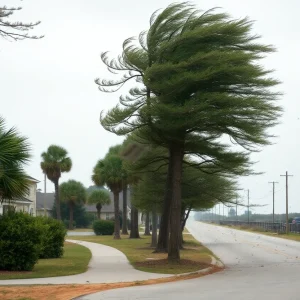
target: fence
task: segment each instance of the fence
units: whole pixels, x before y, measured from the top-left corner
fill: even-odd
[[[254,228],[259,228],[264,230],[267,231],[277,232],[281,233],[286,232],[286,223],[280,222],[274,222],[276,223],[270,222],[257,222],[237,221],[220,221],[214,223],[218,223],[221,225],[238,226],[242,226]],[[289,231],[295,233],[300,233],[300,224],[294,224],[290,223],[289,226]]]

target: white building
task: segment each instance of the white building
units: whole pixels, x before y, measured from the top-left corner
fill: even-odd
[[[31,215],[36,216],[36,199],[37,183],[39,183],[39,181],[29,176],[28,175],[30,182],[30,186],[28,195],[25,197],[9,201],[3,200],[2,205],[0,202],[0,215],[1,215],[8,210],[12,208],[16,211],[22,211],[30,214]]]

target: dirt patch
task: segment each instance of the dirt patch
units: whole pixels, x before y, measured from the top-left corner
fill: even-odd
[[[139,281],[124,283],[102,284],[78,285],[50,285],[28,286],[4,286],[0,287],[0,300],[18,300],[22,299],[33,300],[68,300],[84,295],[108,290],[113,289],[136,286],[143,285],[148,285],[155,284],[172,282],[184,280],[192,279],[205,276],[201,274],[192,274],[188,275],[179,275],[167,278],[156,279],[143,281]],[[214,266],[208,274],[211,274],[222,270],[223,269]]]
[[[32,274],[32,271],[8,271],[0,270],[0,275],[15,275],[28,274]]]
[[[153,259],[141,262],[139,262],[135,263],[136,266],[141,267],[149,267],[164,266],[168,266],[169,264],[167,259]],[[173,264],[171,265],[174,266],[180,266],[180,268],[185,267],[196,266],[200,269],[199,270],[209,267],[211,265],[202,262],[185,259],[181,259],[180,262],[181,263]]]

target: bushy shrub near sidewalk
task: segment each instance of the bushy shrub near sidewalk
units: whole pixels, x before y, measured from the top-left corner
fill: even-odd
[[[41,243],[41,251],[39,257],[42,258],[58,258],[62,257],[63,253],[64,242],[66,233],[66,229],[63,222],[51,218],[43,217],[37,217],[36,220],[38,224],[43,227],[43,233]]]
[[[93,224],[93,229],[96,235],[112,235],[114,232],[114,223],[113,221],[105,220],[95,220]]]
[[[41,245],[44,232],[44,226],[37,223],[34,217],[23,213],[7,213],[0,217],[0,270],[17,271],[31,271],[39,258],[41,251]]]

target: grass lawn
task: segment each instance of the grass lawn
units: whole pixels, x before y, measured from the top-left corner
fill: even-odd
[[[184,247],[185,249],[181,251],[181,256],[182,262],[179,264],[168,264],[166,259],[168,254],[162,253],[153,253],[154,248],[150,248],[151,237],[141,236],[141,239],[129,239],[128,236],[122,236],[122,240],[115,240],[110,236],[72,236],[72,239],[98,243],[113,247],[124,253],[133,267],[139,270],[154,273],[177,274],[196,271],[208,267],[211,262],[211,252],[194,239],[192,235],[184,235],[184,241],[185,239]]]
[[[285,233],[278,233],[264,230],[264,229],[256,227],[246,226],[245,225],[241,226],[221,225],[217,225],[220,226],[234,229],[246,231],[250,232],[263,234],[269,236],[281,238],[290,240],[299,241],[300,241],[300,234],[296,233],[289,233],[288,235]]]
[[[0,280],[7,279],[14,279],[37,278],[49,277],[71,275],[82,273],[87,270],[88,264],[91,258],[91,254],[90,250],[83,246],[71,243],[66,242],[64,248],[65,250],[63,258],[53,259],[40,259],[32,271],[28,272],[16,272],[0,271]]]
[[[93,229],[91,228],[76,228],[73,230],[69,230],[67,231],[74,232],[93,232]]]

